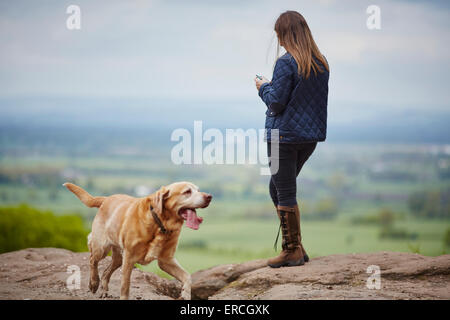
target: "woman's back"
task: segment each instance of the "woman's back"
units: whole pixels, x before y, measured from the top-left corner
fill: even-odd
[[[323,72],[311,72],[308,78],[306,78],[297,72],[298,68],[296,61],[291,54],[287,53],[278,59],[274,72],[274,78],[278,78],[276,90],[281,91],[286,90],[287,97],[284,103],[269,101],[265,126],[267,130],[267,134],[266,138],[270,141],[271,129],[279,129],[280,143],[294,143],[323,141],[326,139],[327,117],[328,88],[329,72],[318,59],[314,59]],[[278,100],[282,100],[283,93],[276,93]]]

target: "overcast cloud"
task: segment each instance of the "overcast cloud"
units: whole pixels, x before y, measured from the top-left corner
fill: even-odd
[[[331,0],[313,1],[114,1],[87,0],[68,1],[28,1],[16,0],[0,2],[0,97],[30,96],[58,96],[154,98],[217,98],[252,99],[256,93],[253,82],[255,73],[263,74],[270,78],[274,59],[276,41],[273,26],[278,15],[288,9],[300,11],[309,23],[317,43],[331,64],[330,103],[349,104],[341,111],[356,113],[355,104],[389,105],[395,108],[427,108],[437,110],[447,108],[450,95],[448,88],[450,11],[446,1],[335,1]],[[66,8],[71,4],[80,5],[82,15],[82,30],[72,31],[66,29]],[[366,9],[371,3],[381,7],[382,30],[368,30],[366,26]]]

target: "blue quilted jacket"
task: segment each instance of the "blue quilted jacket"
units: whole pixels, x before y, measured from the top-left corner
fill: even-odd
[[[271,129],[279,129],[279,143],[299,143],[324,141],[326,137],[328,88],[329,72],[316,60],[322,68],[323,73],[318,72],[316,76],[312,70],[309,78],[305,79],[298,74],[297,64],[294,58],[288,52],[277,60],[271,83],[264,83],[259,90],[259,95],[267,106],[265,127],[266,129],[266,140],[271,141],[270,137]]]

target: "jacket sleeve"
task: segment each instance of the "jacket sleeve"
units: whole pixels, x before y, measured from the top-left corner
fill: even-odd
[[[288,59],[278,59],[275,66],[273,75],[271,83],[265,83],[260,87],[259,91],[259,95],[264,102],[271,111],[277,114],[283,111],[286,107],[289,101],[290,96],[293,89],[294,83],[294,74],[293,70],[290,65]]]

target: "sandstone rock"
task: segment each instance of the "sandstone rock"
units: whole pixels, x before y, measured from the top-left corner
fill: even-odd
[[[60,300],[73,299],[81,299],[86,300],[99,299],[99,290],[95,295],[88,291],[89,276],[88,253],[74,253],[68,250],[52,248],[43,248],[35,249],[31,248],[0,255],[0,263],[3,267],[0,272],[0,299],[56,299]],[[147,273],[135,268],[132,274],[130,294],[130,299],[143,299],[160,300],[173,299],[172,297],[161,293],[160,287],[155,287],[146,280]],[[80,289],[69,290],[66,284],[66,280],[71,275],[67,272],[67,268],[74,265],[80,267]],[[118,299],[120,295],[120,268],[112,276],[109,287],[109,299]],[[100,275],[109,263],[111,258],[107,257],[99,263]],[[160,278],[162,283],[170,281]]]
[[[240,264],[233,264],[221,265],[197,272],[192,275],[192,299],[206,299],[233,281],[243,274],[266,266],[266,259],[251,261]]]
[[[221,265],[197,272],[192,275],[192,299],[450,299],[450,255],[428,257],[410,253],[378,252],[379,253],[334,255],[314,258],[304,266],[274,269],[266,267],[266,260],[249,261],[241,264]],[[34,249],[30,248],[0,255],[0,299],[99,299],[99,293],[94,295],[88,291],[89,271],[88,259],[89,253],[74,253],[65,249],[46,248]],[[154,300],[179,298],[181,290],[181,282],[161,278],[154,274],[135,269],[132,274],[130,294],[131,299]],[[81,277],[81,289],[69,290],[65,282],[70,275],[67,271],[69,266],[79,266]],[[378,266],[380,269],[381,289],[370,289],[366,286],[368,277],[367,268],[372,265]],[[120,269],[112,275],[108,299],[118,299],[120,292]],[[110,261],[109,256],[99,264],[100,275]]]
[[[450,254],[437,257],[427,257],[415,254],[391,252],[379,252],[381,253],[359,254],[333,255],[311,259],[305,266],[275,269],[265,267],[243,274],[237,279],[213,295],[208,299],[450,299]],[[380,270],[381,289],[370,289],[366,286],[368,277],[367,268],[372,265],[378,266]]]

